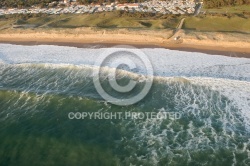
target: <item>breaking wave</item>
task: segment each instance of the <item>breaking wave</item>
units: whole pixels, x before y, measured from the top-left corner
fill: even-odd
[[[106,149],[111,149],[113,155],[119,160],[119,164],[124,165],[215,165],[219,163],[223,165],[248,165],[250,161],[249,155],[250,151],[250,72],[250,60],[245,58],[235,58],[197,53],[189,53],[158,48],[152,49],[142,49],[148,56],[152,63],[154,70],[154,82],[149,94],[141,101],[131,106],[121,107],[110,104],[104,101],[96,91],[93,82],[93,71],[97,69],[94,63],[96,58],[106,49],[117,49],[115,48],[102,48],[94,49],[53,46],[20,46],[5,44],[0,44],[0,110],[1,132],[7,135],[16,123],[17,133],[25,133],[29,135],[43,133],[51,137],[72,139],[72,135],[79,143],[100,144]],[[97,121],[85,120],[74,122],[70,121],[67,116],[69,112],[114,112],[118,111],[129,112],[179,112],[182,116],[179,120],[163,119],[126,119]],[[122,68],[118,73],[118,77],[122,82],[133,79],[139,84],[133,93],[137,93],[143,86],[140,82],[140,77],[145,72],[133,73]],[[101,82],[111,94],[112,88],[108,86],[108,77],[103,77]],[[114,68],[108,64],[105,68],[105,72],[109,73]],[[116,97],[120,95],[113,92]],[[17,143],[15,148],[19,147]]]

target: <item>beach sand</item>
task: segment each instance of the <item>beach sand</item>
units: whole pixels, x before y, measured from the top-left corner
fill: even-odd
[[[168,39],[174,32],[171,30],[129,30],[125,29],[115,30],[97,30],[89,28],[77,28],[79,29],[55,30],[45,30],[41,29],[29,30],[22,29],[16,30],[1,31],[0,36],[0,43],[7,43],[23,45],[43,45],[41,44],[55,45],[79,47],[88,47],[93,46],[106,47],[110,47],[118,45],[131,45],[140,48],[149,48],[160,47],[175,50],[179,50],[191,52],[199,52],[216,55],[222,55],[236,57],[243,57],[250,58],[250,43],[247,39],[250,35],[239,34],[235,35],[223,33],[193,33],[191,34],[183,31],[178,35],[182,38],[180,40]]]

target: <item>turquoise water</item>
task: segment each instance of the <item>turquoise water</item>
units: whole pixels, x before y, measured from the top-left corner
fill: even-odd
[[[135,165],[246,165],[250,165],[250,133],[246,111],[249,110],[249,83],[245,81],[209,78],[165,77],[155,77],[152,88],[145,98],[136,104],[128,106],[117,106],[109,103],[102,99],[95,89],[92,78],[94,68],[90,66],[77,66],[68,64],[62,65],[38,63],[0,63],[0,165]],[[145,118],[139,119],[128,118],[112,119],[69,119],[68,114],[71,112],[114,112],[170,112],[182,114],[179,119],[150,119]],[[107,78],[103,77],[101,81],[107,92],[121,98],[118,93],[113,93]],[[118,82],[124,83],[131,79],[129,75],[120,75]],[[144,85],[137,80],[138,86],[129,95],[134,96]]]

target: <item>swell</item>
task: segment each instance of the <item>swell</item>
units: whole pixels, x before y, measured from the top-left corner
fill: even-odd
[[[143,101],[132,106],[122,108],[99,100],[71,95],[49,93],[45,94],[41,93],[26,92],[9,90],[0,90],[0,104],[1,138],[4,135],[11,135],[18,138],[22,135],[33,137],[37,137],[44,136],[57,139],[73,139],[80,143],[99,145],[112,149],[112,153],[119,159],[122,165],[127,165],[127,163],[148,165],[165,164],[182,164],[193,163],[203,164],[207,163],[211,164],[218,158],[224,159],[224,164],[243,163],[248,163],[249,143],[249,131],[246,126],[241,110],[235,103],[218,91],[213,90],[209,87],[192,84],[188,79],[178,78],[169,78],[160,83],[154,84],[150,93]],[[127,112],[131,111],[136,112],[177,112],[181,114],[181,118],[177,120],[165,119],[130,119],[106,120],[68,120],[68,112],[98,112],[115,112],[122,111]],[[232,156],[232,159],[228,160],[228,156]]]
[[[30,92],[36,94],[50,94],[70,96],[90,98],[98,100],[102,100],[102,99],[95,89],[93,82],[93,71],[98,69],[95,67],[83,65],[79,66],[69,65],[34,64],[25,64],[13,65],[5,64],[0,66],[1,70],[0,79],[0,89],[5,90],[13,90],[23,92]],[[241,81],[225,79],[206,78],[196,77],[154,77],[153,86],[148,96],[153,102],[148,102],[148,108],[153,108],[166,105],[169,101],[159,102],[169,93],[175,94],[181,96],[180,102],[184,102],[185,96],[190,94],[184,94],[185,89],[192,94],[194,89],[210,89],[211,91],[218,92],[218,95],[224,96],[238,107],[240,112],[244,118],[244,123],[248,126],[250,126],[249,106],[250,104],[250,83],[245,81]],[[137,81],[138,86],[130,92],[130,96],[136,95],[144,86],[144,84],[140,82],[141,75],[122,70],[118,70],[117,74],[118,82],[126,82],[132,79]],[[110,87],[107,76],[110,71],[115,69],[103,67],[104,74],[101,77],[101,83],[104,89],[118,98],[123,98],[122,94],[114,92],[114,90]],[[172,92],[168,92],[164,89],[175,88],[178,87],[183,87],[183,89],[179,89]],[[191,103],[199,102],[202,98],[191,99]],[[215,100],[210,99],[213,103]],[[205,95],[206,91],[202,93]],[[149,107],[150,103],[153,105]],[[186,104],[190,106],[190,103]],[[185,105],[182,106],[184,109]]]

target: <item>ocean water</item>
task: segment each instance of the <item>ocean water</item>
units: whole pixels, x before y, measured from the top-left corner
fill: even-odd
[[[103,52],[112,52],[119,48],[81,48],[43,45],[35,46],[27,46],[4,44],[0,44],[0,165],[117,165],[232,165],[250,165],[250,59],[176,51],[160,48],[144,48],[139,51],[146,54],[153,67],[153,84],[147,95],[140,101],[132,105],[120,106],[111,103],[104,100],[97,91],[93,82],[93,77],[97,67],[95,62]],[[93,112],[105,113],[128,112],[168,112],[181,114],[179,119],[135,118],[99,119],[69,119],[69,113]],[[140,78],[147,75],[143,62],[130,55],[130,60],[138,62],[137,70],[131,71],[125,66],[120,66],[117,76],[117,81],[125,84],[132,79],[138,84],[127,96],[137,95],[144,85]],[[114,95],[116,98],[123,99],[123,96],[116,92],[112,92],[107,75],[114,70],[115,65],[108,60],[103,66],[105,73],[101,78],[101,82],[107,93]],[[113,61],[123,60],[125,56],[124,52],[118,52],[112,56]],[[132,52],[136,52],[135,48],[123,48]]]

